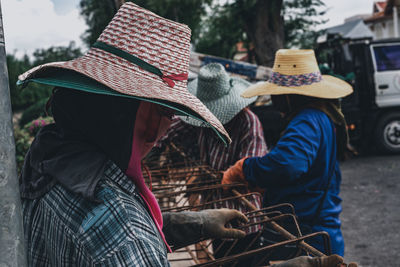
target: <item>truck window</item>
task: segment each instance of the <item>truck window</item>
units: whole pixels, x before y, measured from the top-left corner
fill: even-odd
[[[374,46],[373,49],[375,57],[377,71],[385,71],[400,70],[400,45],[388,45],[384,46]]]

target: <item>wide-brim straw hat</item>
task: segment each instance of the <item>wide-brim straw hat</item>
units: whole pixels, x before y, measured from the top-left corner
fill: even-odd
[[[200,69],[198,77],[188,84],[188,90],[205,104],[205,105],[218,119],[224,125],[230,121],[244,108],[255,101],[256,97],[247,99],[240,96],[244,91],[247,88],[252,84],[247,81],[237,77],[230,77],[223,66],[218,63],[211,63],[204,66]],[[209,126],[199,121],[189,117],[181,117],[183,121],[194,126],[209,127]]]
[[[248,88],[242,95],[245,98],[263,95],[271,95],[294,94],[303,95],[313,97],[329,99],[335,99],[345,97],[353,92],[352,86],[346,82],[338,78],[327,75],[321,75],[316,59],[315,55],[313,50],[280,49],[276,52],[272,75],[268,81],[262,83],[258,83]]]
[[[74,89],[93,93],[111,95],[132,98],[156,103],[174,109],[178,115],[190,116],[213,128],[226,144],[231,141],[221,122],[210,112],[200,100],[187,91],[187,79],[189,64],[191,30],[187,26],[161,17],[128,1],[122,6],[90,50],[81,57],[67,62],[54,62],[38,66],[19,76],[19,84],[25,84],[31,81],[46,84]]]

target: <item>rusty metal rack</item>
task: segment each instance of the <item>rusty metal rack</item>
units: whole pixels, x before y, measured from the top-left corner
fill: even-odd
[[[270,260],[285,260],[301,255],[321,256],[325,254],[306,243],[309,239],[318,237],[322,239],[325,246],[324,251],[331,252],[329,236],[326,232],[320,232],[307,235],[302,235],[292,204],[284,204],[261,208],[261,194],[257,192],[250,192],[243,184],[234,184],[223,188],[220,183],[221,173],[187,156],[182,150],[171,143],[163,153],[152,153],[144,161],[144,177],[151,186],[154,194],[158,200],[162,211],[197,211],[205,209],[226,207],[239,209],[250,219],[246,225],[234,225],[248,233],[244,239],[234,240],[201,240],[196,244],[186,247],[176,249],[169,257],[172,266],[254,266],[267,265]]]

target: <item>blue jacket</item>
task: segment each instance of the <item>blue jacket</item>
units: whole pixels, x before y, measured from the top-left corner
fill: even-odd
[[[336,155],[336,141],[335,128],[332,122],[326,114],[316,109],[304,109],[292,119],[278,143],[269,153],[262,157],[254,157],[245,160],[243,168],[246,179],[250,184],[266,189],[264,200],[264,205],[272,205],[285,202],[293,204],[297,215],[302,226],[309,226],[313,220],[323,197],[324,191],[328,185],[329,176],[333,176],[328,192],[318,219],[313,227],[313,231],[326,231],[330,234],[333,252],[340,255],[344,255],[344,244],[341,232],[339,215],[342,209],[339,195],[341,179],[341,174]],[[312,245],[322,250],[322,241],[315,241]]]

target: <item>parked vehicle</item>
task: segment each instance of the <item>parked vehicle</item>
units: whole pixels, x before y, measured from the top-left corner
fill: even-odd
[[[348,124],[351,142],[363,150],[369,150],[373,143],[381,152],[400,153],[400,39],[389,39],[376,41],[366,40],[352,40],[354,41],[336,39],[330,42],[319,44],[316,50],[319,61],[322,65],[321,70],[345,79],[353,85],[354,93],[342,100],[342,108]]]
[[[374,41],[369,38],[355,40],[343,39],[335,37],[318,44],[315,49],[322,73],[337,76],[352,84],[355,92],[342,100],[342,109],[346,118],[351,143],[360,151],[369,151],[374,147],[383,152],[390,153],[400,153],[400,39],[390,39]],[[271,69],[262,66],[205,55],[195,53],[191,54],[191,70],[195,72],[202,65],[212,62],[218,62],[224,65],[228,71],[234,75],[238,75],[251,81],[266,80],[270,75]],[[278,139],[285,125],[279,114],[269,103],[265,105],[254,106],[250,107],[258,116],[263,126],[266,140],[269,146],[273,145]]]

